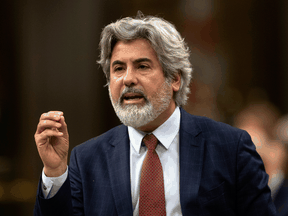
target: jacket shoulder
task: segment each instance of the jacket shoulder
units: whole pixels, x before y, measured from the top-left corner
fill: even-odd
[[[236,133],[243,132],[243,130],[237,128],[230,125],[229,124],[217,121],[214,120],[206,117],[200,116],[194,116],[195,120],[195,121],[199,127],[200,127],[203,132],[210,131],[219,131]]]
[[[182,127],[183,125],[185,130],[196,130],[197,132],[208,133],[222,132],[225,133],[241,133],[244,131],[242,130],[234,127],[226,123],[220,122],[207,117],[202,116],[198,116],[187,113],[186,111],[182,109],[181,111],[182,123]]]
[[[240,140],[250,143],[251,139],[248,133],[245,131],[222,122],[219,122],[209,118],[201,116],[192,115],[188,113],[182,109],[181,118],[181,130],[195,137],[199,135],[207,141],[212,141],[214,144],[217,143],[217,145],[223,145],[228,142],[230,146],[233,142],[233,144],[237,144]],[[221,140],[221,142],[218,141]]]

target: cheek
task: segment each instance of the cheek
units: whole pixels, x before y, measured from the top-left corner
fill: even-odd
[[[122,81],[123,83],[123,76],[118,76],[120,77],[114,76],[111,78],[112,83],[113,81],[114,83],[119,85]]]
[[[118,83],[116,79],[112,79],[111,78],[109,87],[111,96],[114,101],[117,101],[119,99],[121,92],[121,86],[119,80]]]

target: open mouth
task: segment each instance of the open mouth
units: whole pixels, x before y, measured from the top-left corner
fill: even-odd
[[[140,99],[144,97],[142,96],[131,96],[129,97],[124,97],[124,100],[131,100]]]
[[[130,102],[134,102],[139,101],[145,98],[144,97],[142,94],[134,93],[128,93],[123,96],[123,101]]]

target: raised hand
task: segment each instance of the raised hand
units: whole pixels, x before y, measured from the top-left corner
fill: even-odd
[[[35,135],[34,135],[37,148],[40,156],[44,165],[44,172],[46,176],[51,177],[56,177],[62,175],[66,171],[67,167],[68,156],[69,144],[69,137],[66,123],[63,114],[63,112],[59,111],[50,111],[50,112],[42,114],[39,121]]]

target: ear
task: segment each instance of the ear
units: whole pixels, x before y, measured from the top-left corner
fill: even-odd
[[[175,92],[179,91],[181,84],[181,76],[179,71],[174,77],[172,81],[172,84],[171,85],[174,92]]]

